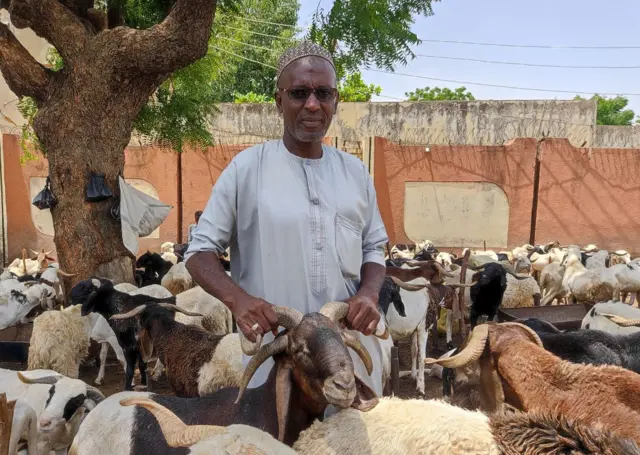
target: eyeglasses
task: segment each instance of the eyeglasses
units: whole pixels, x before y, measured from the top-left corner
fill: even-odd
[[[317,100],[321,102],[331,101],[335,98],[338,92],[336,88],[322,87],[312,89],[307,87],[301,87],[299,88],[294,88],[290,89],[282,88],[278,88],[279,91],[287,92],[290,100],[299,101],[306,101],[312,92],[313,92]]]

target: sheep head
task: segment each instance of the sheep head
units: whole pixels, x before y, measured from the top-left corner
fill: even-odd
[[[427,261],[408,261],[407,264],[412,267],[420,267],[421,276],[427,280],[432,284],[442,284],[447,276],[451,278],[455,276],[446,270],[441,264],[433,260]]]
[[[541,347],[543,346],[539,337],[530,327],[517,323],[508,322],[499,324],[493,323],[480,324],[476,326],[460,348],[458,353],[448,358],[435,359],[431,358],[425,359],[425,365],[437,364],[447,368],[462,368],[477,361],[480,371],[480,389],[481,401],[485,410],[491,412],[500,410],[505,402],[505,395],[503,385],[503,380],[496,366],[495,359],[505,347],[511,345],[514,339],[525,339]]]
[[[304,315],[296,310],[290,308],[274,306],[279,325],[287,330],[278,334],[272,342],[260,347],[245,369],[236,403],[239,403],[251,379],[259,367],[268,359],[272,357],[276,360],[276,402],[279,431],[279,440],[283,442],[288,415],[290,399],[294,385],[319,409],[331,404],[341,409],[352,407],[361,411],[368,411],[377,405],[378,399],[374,391],[355,373],[352,359],[347,349],[349,347],[357,353],[364,364],[368,373],[372,374],[373,364],[369,353],[359,340],[341,328],[339,324],[348,311],[348,304],[344,302],[328,302],[317,312]]]
[[[72,305],[78,304],[82,305],[81,315],[85,316],[94,311],[96,304],[100,301],[99,296],[108,294],[114,290],[113,284],[110,280],[93,277],[93,278],[79,282],[71,289],[70,296]]]

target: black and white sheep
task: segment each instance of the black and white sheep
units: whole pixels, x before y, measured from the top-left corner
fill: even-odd
[[[174,312],[184,313],[190,316],[202,316],[184,310],[174,304],[164,303],[146,303],[126,313],[113,315],[110,319],[121,321],[137,317],[141,326],[166,370],[169,383],[176,396],[185,397],[203,396],[214,392],[223,387],[239,386],[243,371],[241,346],[238,334],[214,335],[199,327],[180,323],[174,320]]]
[[[0,390],[7,395],[7,400],[23,400],[35,412],[37,420],[37,454],[47,454],[51,451],[58,453],[64,453],[70,446],[83,420],[88,413],[106,397],[97,389],[88,385],[81,380],[68,378],[51,370],[35,370],[19,372],[10,370],[0,369]],[[28,434],[23,434],[23,438],[27,439]]]
[[[137,362],[140,373],[142,386],[148,385],[146,370],[146,362],[140,349],[140,341],[139,324],[134,320],[114,321],[108,319],[115,314],[131,311],[139,306],[148,302],[163,303],[175,303],[175,297],[164,299],[157,299],[143,294],[133,295],[115,290],[112,282],[106,279],[93,278],[77,283],[71,291],[71,303],[82,305],[81,313],[83,317],[93,312],[97,312],[107,319],[117,338],[119,343],[123,350],[126,362],[125,390],[131,390],[134,372],[134,368]]]

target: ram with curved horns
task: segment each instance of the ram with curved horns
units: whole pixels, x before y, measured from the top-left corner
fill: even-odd
[[[506,404],[527,412],[558,413],[566,418],[615,432],[620,436],[640,441],[640,375],[616,366],[590,365],[575,364],[564,360],[545,350],[537,334],[528,327],[517,323],[487,323],[475,327],[460,352],[448,358],[425,360],[426,365],[437,364],[447,368],[460,368],[478,361],[480,373],[480,396],[483,410],[490,412],[499,411]]]
[[[291,308],[274,306],[279,326],[284,328],[273,341],[260,346],[245,369],[240,387],[224,388],[213,394],[196,398],[182,398],[145,393],[125,392],[110,396],[90,414],[73,442],[77,455],[95,455],[152,453],[156,455],[185,453],[168,446],[154,417],[139,407],[121,407],[120,399],[132,397],[147,397],[167,408],[188,425],[224,425],[243,424],[262,429],[285,444],[291,445],[298,437],[300,432],[312,424],[315,419],[323,418],[326,407],[332,405],[340,409],[351,407],[363,411],[367,411],[377,406],[378,398],[373,391],[357,374],[348,348],[354,350],[370,375],[374,367],[370,355],[358,340],[340,327],[348,311],[348,304],[344,302],[328,302],[319,311],[305,315]],[[276,361],[265,383],[257,388],[246,388],[256,370],[270,357]]]

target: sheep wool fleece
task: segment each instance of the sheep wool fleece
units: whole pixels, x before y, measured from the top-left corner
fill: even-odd
[[[304,313],[317,311],[328,301],[343,300],[355,294],[358,288],[362,263],[372,262],[384,265],[384,246],[388,239],[379,211],[372,179],[361,159],[324,144],[320,159],[304,159],[289,152],[281,140],[274,140],[252,146],[236,155],[223,171],[214,186],[211,195],[193,235],[185,260],[197,252],[210,251],[220,254],[230,247],[231,278],[248,293],[276,305],[292,307]],[[382,345],[379,339],[352,331],[370,353],[374,364],[373,374],[369,376],[360,358],[350,349],[356,371],[381,397],[382,393]],[[259,368],[249,384],[252,389],[264,383],[274,363],[270,358]],[[272,341],[273,334],[265,334],[264,342]],[[247,365],[250,357],[243,354],[243,365]]]

